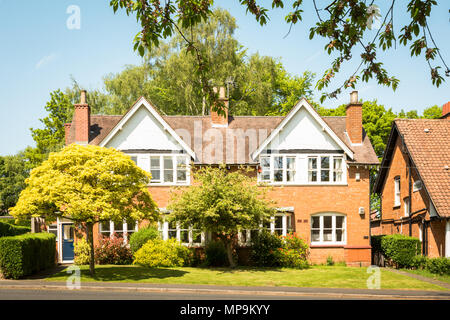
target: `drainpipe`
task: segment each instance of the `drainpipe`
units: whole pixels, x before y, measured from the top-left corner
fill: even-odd
[[[411,165],[411,161],[410,157],[408,157],[409,169],[409,202],[408,206],[409,218],[409,236],[412,236],[412,223],[411,219],[412,205],[412,177],[411,173],[412,173]]]

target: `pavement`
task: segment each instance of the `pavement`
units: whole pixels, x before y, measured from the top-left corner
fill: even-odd
[[[56,299],[60,298],[84,295],[86,299],[91,299],[92,294],[96,291],[101,299],[106,299],[105,293],[112,296],[111,299],[123,299],[120,297],[128,297],[127,293],[131,293],[131,296],[147,296],[151,299],[157,299],[169,297],[176,298],[197,299],[203,297],[207,299],[228,299],[235,297],[243,299],[338,299],[413,300],[450,300],[450,291],[389,290],[373,289],[312,288],[284,287],[230,286],[171,284],[161,284],[110,282],[82,282],[79,289],[70,289],[65,282],[57,281],[46,281],[31,279],[25,280],[0,280],[0,298],[4,297],[9,292],[19,298],[22,291],[22,299],[40,299],[44,295],[54,295]],[[30,295],[30,291],[36,293]],[[61,295],[55,294],[60,291]]]

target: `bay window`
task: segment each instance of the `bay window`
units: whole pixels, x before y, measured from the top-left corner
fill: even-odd
[[[315,215],[311,217],[311,244],[346,244],[346,239],[345,225],[346,223],[344,215],[338,214],[327,213],[325,214],[321,214]]]
[[[255,229],[251,230],[247,229],[245,230],[241,230],[238,234],[238,238],[240,245],[250,245],[251,239],[257,235],[261,230],[266,230],[272,233],[277,234],[281,236],[285,236],[289,233],[293,231],[293,214],[289,212],[287,213],[280,213],[273,216],[270,220],[266,221],[261,224],[259,229]]]

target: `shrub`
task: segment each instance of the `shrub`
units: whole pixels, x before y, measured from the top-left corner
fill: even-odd
[[[82,239],[76,242],[74,248],[74,255],[75,253],[74,263],[77,265],[85,265],[89,264],[90,260],[90,247],[86,239],[82,238]]]
[[[31,231],[31,227],[21,226],[17,226],[7,222],[0,221],[0,237],[14,236],[23,234],[27,233]]]
[[[450,259],[445,257],[440,257],[438,258],[428,258],[425,265],[426,270],[427,270],[432,273],[436,274],[445,275],[450,275]]]
[[[119,237],[113,236],[112,238],[108,237],[102,237],[99,242],[99,244],[95,247],[94,254],[95,262],[98,264],[107,264],[122,265],[131,264],[133,259],[131,249],[124,243],[123,239]]]
[[[428,258],[425,256],[420,255],[416,255],[412,260],[412,262],[410,266],[411,267],[415,269],[425,269]]]
[[[189,264],[189,262],[185,260],[190,260],[192,251],[182,245],[175,239],[164,240],[158,239],[150,240],[141,247],[135,254],[133,264],[136,264],[148,267],[179,267]]]
[[[395,264],[397,268],[402,267],[411,267],[413,263],[413,260],[416,255],[420,254],[420,240],[416,238],[400,234],[396,234],[392,235],[387,235],[381,238],[381,249],[385,256],[389,259]]]
[[[153,227],[145,227],[136,232],[135,232],[130,236],[129,243],[131,249],[133,253],[134,253],[140,249],[147,241],[159,238],[159,233],[157,229]]]
[[[251,252],[250,259],[253,264],[257,266],[270,267],[277,267],[282,265],[282,257],[281,253],[279,249],[283,248],[283,243],[280,237],[265,230],[264,230],[252,237],[252,248]]]
[[[210,242],[209,242],[205,249],[205,265],[208,266],[214,266],[216,267],[221,266],[228,265],[228,261],[226,249],[222,241],[212,241]]]
[[[27,234],[10,237],[6,237],[0,238],[0,270],[5,278],[17,279],[54,266],[56,258],[56,238],[54,234],[48,233],[34,233],[32,234]]]
[[[309,267],[308,259],[309,253],[309,248],[307,244],[300,238],[294,233],[291,233],[286,236],[282,237],[283,241],[283,248],[279,249],[281,256],[281,265],[284,267],[297,268],[301,269]]]
[[[335,263],[332,257],[333,256],[328,256],[327,258],[326,265],[329,266],[333,266]]]

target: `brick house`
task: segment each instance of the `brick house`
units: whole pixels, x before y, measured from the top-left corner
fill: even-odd
[[[370,265],[371,251],[369,235],[369,169],[380,164],[362,126],[362,104],[358,103],[357,92],[352,93],[345,117],[321,117],[305,99],[301,99],[286,116],[233,116],[228,114],[228,101],[225,97],[225,90],[220,88],[220,97],[227,109],[225,117],[212,111],[206,116],[162,116],[151,103],[142,97],[122,116],[100,115],[91,115],[83,91],[80,105],[76,104],[72,123],[66,124],[66,144],[75,143],[113,147],[129,155],[136,164],[153,175],[148,189],[163,215],[166,211],[172,186],[188,186],[193,182],[189,171],[196,167],[224,163],[229,170],[235,170],[240,164],[256,168],[254,175],[255,183],[267,183],[273,187],[270,197],[277,201],[278,210],[271,223],[260,227],[282,235],[294,230],[311,246],[311,262],[324,263],[329,255],[336,261],[344,261],[349,265]],[[205,230],[193,230],[167,221],[163,218],[158,224],[163,239],[176,238],[187,245],[202,247],[212,236]],[[139,228],[136,222],[126,221],[122,223],[105,222],[94,227],[95,240],[101,235],[111,236],[114,232],[127,237]],[[60,261],[70,261],[70,256],[64,254],[65,237],[73,237],[73,224],[69,221],[59,221],[51,228],[58,234],[60,254]],[[239,235],[240,248],[248,247],[254,230],[243,230]]]
[[[422,241],[422,253],[431,257],[450,257],[450,140],[450,102],[443,106],[443,116],[439,119],[396,119],[393,124],[379,173],[373,190],[381,196],[381,217],[376,228],[380,230],[379,234],[390,234],[399,233],[416,237]]]

